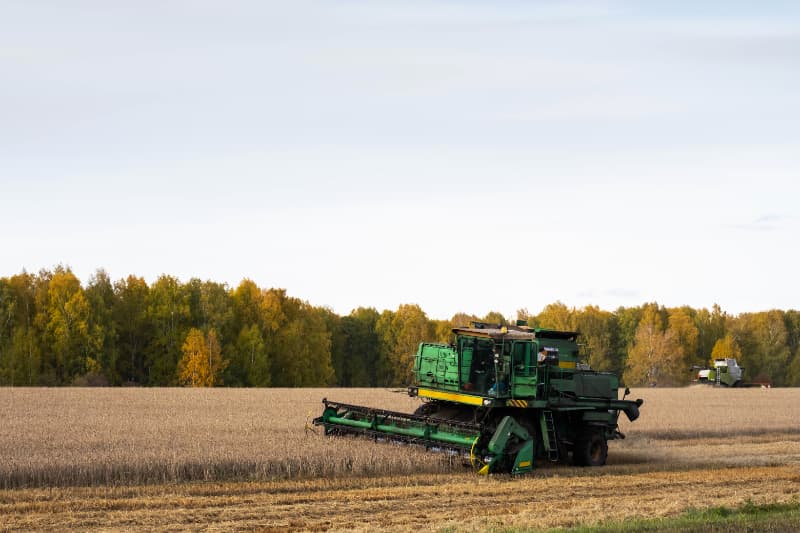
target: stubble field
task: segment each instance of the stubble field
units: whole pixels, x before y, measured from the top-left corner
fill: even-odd
[[[678,514],[686,509],[797,501],[800,496],[800,389],[720,389],[693,387],[682,389],[638,389],[631,396],[645,399],[640,420],[620,423],[627,439],[609,444],[609,461],[606,467],[586,469],[541,463],[533,475],[515,479],[504,476],[481,478],[463,467],[460,459],[415,448],[356,439],[328,439],[307,424],[321,412],[321,398],[411,412],[419,403],[402,392],[380,389],[0,389],[0,529],[179,529],[240,530],[435,529],[477,530],[512,527],[553,527]]]

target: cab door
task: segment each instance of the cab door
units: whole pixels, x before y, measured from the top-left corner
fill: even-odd
[[[511,351],[512,371],[512,386],[511,395],[515,397],[531,397],[536,395],[537,377],[537,371],[535,358],[532,358],[531,342],[527,341],[514,341]]]

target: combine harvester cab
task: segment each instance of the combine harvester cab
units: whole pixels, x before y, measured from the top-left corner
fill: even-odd
[[[481,473],[504,472],[519,474],[532,471],[536,458],[563,462],[571,454],[574,465],[597,466],[605,464],[608,450],[607,441],[624,437],[617,427],[620,410],[632,421],[637,420],[642,400],[631,401],[618,398],[619,381],[615,374],[593,371],[578,361],[577,333],[531,328],[474,323],[468,328],[454,328],[454,344],[421,343],[415,356],[414,383],[407,391],[424,402],[413,415],[323,400],[325,407],[322,415],[313,422],[324,426],[326,435],[360,434],[376,438],[420,444],[430,448],[454,450],[469,456],[470,461]]]

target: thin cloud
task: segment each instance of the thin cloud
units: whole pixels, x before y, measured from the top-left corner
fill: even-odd
[[[774,231],[783,227],[789,219],[789,217],[777,214],[766,214],[759,217],[750,223],[736,224],[732,226],[735,229],[747,231],[764,232]]]

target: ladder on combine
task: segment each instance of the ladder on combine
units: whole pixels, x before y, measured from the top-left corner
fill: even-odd
[[[549,410],[542,411],[542,416],[546,432],[548,457],[550,461],[557,462],[559,458],[557,438],[555,425],[552,413],[553,412]]]
[[[716,385],[717,387],[721,386],[721,373],[720,368],[716,368],[715,375],[715,379]]]

